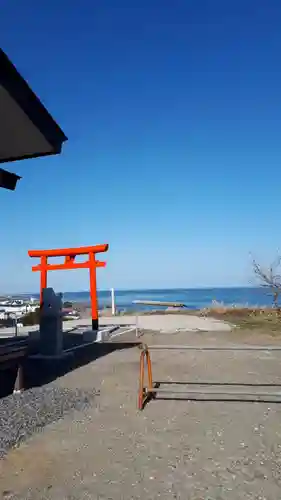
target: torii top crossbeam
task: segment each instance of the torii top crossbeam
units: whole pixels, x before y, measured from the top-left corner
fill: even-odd
[[[40,271],[40,305],[42,305],[42,290],[47,287],[47,272],[54,270],[63,270],[80,269],[84,268],[89,269],[91,306],[92,312],[92,326],[93,330],[98,329],[98,303],[97,296],[96,273],[96,267],[105,267],[106,263],[96,260],[96,254],[106,252],[108,249],[108,244],[104,244],[100,245],[74,248],[59,249],[39,250],[31,250],[27,252],[30,257],[40,258],[40,263],[37,265],[32,267],[32,271]],[[64,262],[57,264],[49,264],[47,259],[51,257],[65,257]],[[89,259],[84,262],[75,262],[76,255],[88,255]]]

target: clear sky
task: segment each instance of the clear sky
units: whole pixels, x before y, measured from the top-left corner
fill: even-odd
[[[76,246],[108,242],[107,269],[98,270],[100,288],[140,288],[248,285],[251,279],[250,252],[263,261],[272,260],[279,248],[281,228],[281,1],[277,0],[53,0],[43,2],[9,0],[1,3],[0,28],[2,47],[69,137],[61,156],[14,163],[8,166],[23,177],[15,192],[0,190],[1,226],[1,291],[37,291],[40,277],[31,271],[31,260],[27,255],[28,249]],[[88,288],[87,272],[82,271],[52,273],[50,283],[58,290],[79,290]]]

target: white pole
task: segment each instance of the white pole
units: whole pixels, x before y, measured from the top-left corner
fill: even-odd
[[[115,297],[114,288],[111,288],[111,298],[112,312],[112,316],[115,316],[116,311],[115,308]]]

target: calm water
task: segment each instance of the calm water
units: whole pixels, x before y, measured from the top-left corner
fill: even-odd
[[[115,296],[116,304],[119,309],[124,309],[128,310],[137,308],[144,309],[152,309],[148,306],[137,306],[132,304],[133,300],[150,300],[161,301],[180,302],[185,304],[188,309],[200,309],[211,305],[214,300],[222,302],[226,305],[231,305],[268,306],[272,306],[272,300],[271,296],[267,290],[260,288],[207,288],[205,289],[181,289],[145,290],[124,290],[115,292]],[[67,292],[63,294],[64,300],[84,302],[90,300],[89,292]],[[111,303],[111,298],[110,291],[102,291],[98,293],[100,307],[109,306]]]

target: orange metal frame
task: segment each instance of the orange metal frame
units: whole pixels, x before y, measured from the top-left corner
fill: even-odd
[[[170,381],[154,382],[152,376],[152,365],[151,361],[150,350],[182,350],[203,352],[204,351],[228,351],[232,352],[239,351],[248,351],[252,352],[261,351],[277,351],[281,352],[281,346],[251,345],[228,345],[224,346],[202,345],[198,346],[194,345],[161,345],[157,344],[149,346],[140,343],[139,347],[141,350],[140,359],[139,380],[138,403],[138,409],[142,410],[148,401],[155,399],[158,393],[163,395],[167,394],[171,395],[174,394],[182,399],[201,401],[209,400],[220,401],[228,401],[269,402],[281,403],[280,395],[280,391],[281,384],[278,384],[279,390],[271,391],[265,391],[264,387],[276,388],[276,384],[272,383],[249,383],[216,381],[208,382],[199,382]],[[165,388],[161,388],[162,383],[164,385],[186,385],[187,389]],[[229,386],[238,387],[242,385],[249,388],[245,391],[229,389]],[[202,389],[194,389],[189,387],[193,385],[202,385]],[[147,369],[147,377],[145,377],[145,365]],[[147,378],[147,385],[145,385],[145,378]],[[226,386],[222,390],[221,386]],[[264,389],[261,391],[256,389]]]
[[[97,295],[96,272],[96,268],[101,267],[105,267],[106,263],[101,261],[96,260],[96,254],[108,251],[108,244],[99,245],[84,247],[60,249],[40,250],[29,250],[27,254],[31,257],[40,258],[40,263],[37,265],[32,267],[32,272],[40,271],[40,305],[42,305],[42,297],[43,289],[47,287],[47,272],[57,270],[89,269],[91,306],[92,316],[92,327],[94,330],[98,329],[98,304]],[[47,260],[51,257],[64,257],[66,260],[62,263],[56,264],[49,264]],[[88,255],[89,259],[84,262],[74,262],[77,255]]]
[[[147,346],[141,345],[140,363],[139,374],[139,382],[138,405],[138,410],[142,410],[149,399],[153,398],[155,393],[153,392],[152,367],[150,354]],[[148,385],[146,388],[145,383],[145,359],[146,361],[147,373]]]

